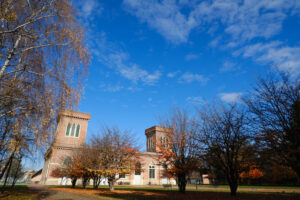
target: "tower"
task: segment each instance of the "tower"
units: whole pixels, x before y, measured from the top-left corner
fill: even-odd
[[[146,142],[146,151],[149,152],[157,152],[158,150],[158,148],[156,144],[158,142],[163,143],[167,143],[168,137],[167,139],[167,134],[172,132],[174,130],[171,128],[169,128],[161,126],[154,126],[145,130],[145,134],[147,139]]]
[[[45,155],[45,161],[42,173],[41,183],[49,185],[50,184],[59,184],[60,180],[57,178],[52,176],[52,171],[58,167],[61,166],[64,161],[67,157],[71,155],[73,150],[76,149],[85,144],[86,140],[86,137],[88,122],[90,119],[90,114],[79,112],[64,110],[59,113],[57,121],[58,121],[57,128],[55,134],[53,143],[48,150]]]

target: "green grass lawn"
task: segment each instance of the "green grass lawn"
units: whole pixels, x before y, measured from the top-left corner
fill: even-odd
[[[300,186],[256,186],[246,185],[248,186],[244,185],[240,185],[239,187],[238,185],[238,188],[253,189],[299,189],[300,191]],[[229,190],[229,186],[227,185],[197,185],[198,188],[228,188]],[[196,189],[196,185],[192,184],[189,184],[186,186],[191,187],[195,187]]]
[[[38,194],[37,193],[32,191],[28,189],[26,184],[19,184],[15,185],[15,188],[11,188],[9,184],[2,193],[2,190],[0,193],[0,199],[11,200],[35,200],[39,199],[37,197]]]
[[[238,192],[245,193],[267,193],[265,192],[272,193],[299,193],[300,195],[300,187],[292,186],[239,186],[238,188]],[[153,187],[149,186],[135,186],[125,185],[119,186],[121,185],[116,185],[115,188],[117,190],[122,190],[143,191],[176,191],[179,189],[178,188],[175,184],[171,187],[165,188],[162,186],[157,185],[153,185]],[[197,185],[197,189],[195,185],[187,185],[186,191],[196,191],[225,192],[230,192],[230,189],[228,185]],[[50,187],[54,187],[71,188],[71,186],[64,186],[58,185],[60,186],[48,186]],[[99,186],[99,189],[108,189],[108,186]],[[89,189],[93,189],[94,188],[90,185],[85,188]],[[77,184],[76,188],[82,188],[82,186]],[[284,190],[293,190],[292,192],[288,192]],[[266,191],[261,191],[261,189],[266,189]],[[275,191],[267,191],[271,189],[273,190],[277,190]],[[260,189],[258,190],[255,189]]]
[[[69,186],[56,186],[56,188],[51,188],[54,190],[59,190],[59,191],[75,193],[82,195],[89,196],[92,198],[98,198],[102,200],[106,199],[115,200],[153,200],[151,199],[160,200],[185,200],[197,199],[214,200],[218,199],[227,200],[234,200],[238,199],[249,200],[265,200],[269,199],[276,200],[300,200],[300,193],[266,192],[245,191],[237,193],[237,198],[231,196],[228,190],[205,190],[205,188],[197,190],[190,189],[184,194],[179,193],[177,187],[169,188],[165,188],[157,186],[148,187],[148,186],[135,187],[133,186],[116,186],[114,192],[110,192],[107,186],[102,186],[98,189],[94,189],[89,185],[86,190],[79,186],[72,190]],[[221,186],[221,188],[226,188],[225,186]]]
[[[174,199],[178,198],[178,190],[177,186],[173,186],[170,188],[165,188],[161,186],[156,185],[150,186],[142,186],[116,185],[115,187],[116,193],[112,194],[105,192],[106,191],[108,191],[108,186],[100,186],[98,191],[104,191],[104,192],[95,196],[105,199],[132,199],[130,198],[139,199],[151,199],[151,195],[146,196],[143,194],[149,193],[153,193],[153,199]],[[238,194],[242,197],[246,199],[263,199],[267,198],[268,199],[272,197],[272,200],[282,199],[300,199],[300,187],[284,186],[240,186],[239,189],[251,189],[247,191],[239,191]],[[202,197],[203,195],[208,197],[208,199],[217,197],[223,199],[231,199],[229,193],[229,187],[226,185],[197,185],[198,191],[195,185],[188,185],[187,190],[188,195],[180,196],[184,199],[191,199],[188,197],[195,198]],[[17,184],[13,190],[9,186],[1,193],[0,191],[0,199],[15,200],[38,200],[38,193],[28,189],[26,184]],[[81,185],[77,185],[76,188],[82,191],[93,191],[92,186],[88,186],[86,190],[83,190]],[[255,189],[274,189],[278,192],[265,192],[255,191]],[[49,188],[70,188],[71,186],[52,185],[54,186],[49,186]],[[285,190],[297,190],[297,192],[281,192]],[[124,194],[118,192],[124,191]],[[75,191],[70,189],[69,192]],[[167,196],[172,196],[172,198],[166,197]]]

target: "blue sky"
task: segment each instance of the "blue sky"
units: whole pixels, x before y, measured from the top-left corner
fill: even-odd
[[[195,106],[200,106],[207,102],[216,101],[233,102],[237,101],[250,90],[259,76],[265,76],[271,72],[277,71],[286,73],[294,76],[300,73],[300,0],[249,0],[245,1],[223,0],[167,0],[163,1],[153,0],[111,0],[107,1],[93,0],[75,1],[75,5],[78,9],[80,19],[86,34],[86,43],[91,53],[91,59],[88,80],[85,84],[85,92],[78,110],[92,114],[88,129],[88,139],[105,125],[112,126],[118,126],[122,129],[131,130],[135,134],[139,144],[145,147],[145,139],[144,130],[158,123],[158,118],[167,114],[173,107],[177,106],[192,111]]]
[[[200,1],[196,0],[167,0],[163,1],[153,0],[127,0],[121,1],[113,0],[107,1],[88,0],[75,2],[80,14],[80,19],[85,28],[86,41],[91,53],[91,60],[88,80],[85,84],[85,93],[80,105],[80,111],[90,113],[92,117],[88,129],[88,140],[92,134],[98,132],[103,125],[112,126],[116,125],[123,129],[131,130],[136,136],[139,142],[144,146],[145,142],[144,130],[158,123],[158,117],[166,114],[175,106],[192,110],[194,106],[200,106],[207,102],[218,100],[229,102],[238,101],[240,97],[249,91],[258,77],[276,71],[287,73],[293,76],[300,73],[300,1],[286,0],[249,0],[245,1],[221,0]]]

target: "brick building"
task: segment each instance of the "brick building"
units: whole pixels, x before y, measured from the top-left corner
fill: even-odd
[[[58,123],[53,144],[51,146],[45,155],[45,161],[40,182],[42,184],[52,185],[63,184],[70,184],[70,180],[63,178],[56,178],[51,175],[52,171],[59,166],[61,166],[66,158],[71,154],[73,150],[85,144],[86,140],[87,127],[91,116],[85,113],[70,111],[63,111],[59,113],[58,119]],[[163,167],[158,163],[155,143],[152,141],[159,141],[163,142],[166,141],[166,133],[173,130],[167,128],[158,126],[154,126],[145,130],[147,142],[146,152],[139,152],[141,170],[128,174],[122,176],[118,181],[120,183],[135,185],[158,184],[175,184],[175,180],[171,180],[163,176]],[[107,184],[107,180],[103,180],[100,184]]]
[[[83,113],[79,112],[69,111],[63,111],[59,113],[58,119],[58,123],[54,138],[54,142],[44,156],[45,160],[40,183],[41,182],[42,184],[53,185],[61,184],[62,180],[51,176],[52,171],[63,163],[65,159],[71,154],[73,150],[85,144],[86,140],[86,137],[88,122],[90,119],[90,114]]]

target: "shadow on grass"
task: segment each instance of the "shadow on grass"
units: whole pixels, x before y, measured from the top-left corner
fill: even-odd
[[[98,189],[94,189],[91,187],[84,189],[81,187],[76,187],[74,190],[67,186],[57,187],[55,188],[65,188],[67,192],[69,192],[89,195],[98,197],[102,199],[107,199],[130,200],[148,200],[152,199],[165,200],[188,200],[192,199],[223,200],[235,200],[239,199],[248,200],[294,200],[300,200],[300,194],[294,193],[264,193],[260,192],[246,191],[238,192],[237,197],[232,197],[228,191],[188,191],[184,194],[179,193],[176,188],[169,189],[171,188],[166,188],[152,187],[154,188],[146,187],[135,187],[119,186],[115,187],[115,191],[111,192],[107,186],[102,186]]]
[[[5,188],[5,189],[0,192],[0,199],[12,200],[16,200],[31,199],[36,199],[38,192],[30,190],[27,186],[28,185],[17,185],[13,188],[12,188],[9,186]]]
[[[38,200],[43,199],[44,199],[54,195],[58,192],[56,191],[43,191],[39,193],[37,197],[37,199],[40,199]]]
[[[123,191],[117,190],[114,192],[107,192],[103,193],[103,192],[96,194],[100,197],[104,197],[110,199],[110,198],[114,199],[131,200],[150,200],[154,199],[161,200],[193,200],[197,199],[214,200],[268,200],[300,200],[300,195],[294,194],[260,194],[242,193],[238,193],[236,197],[231,197],[230,193],[222,192],[197,192],[189,191],[184,194],[178,192],[172,191],[159,191],[151,192],[147,191],[131,190]]]

